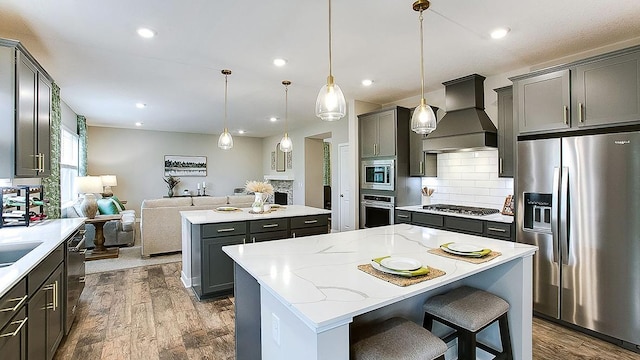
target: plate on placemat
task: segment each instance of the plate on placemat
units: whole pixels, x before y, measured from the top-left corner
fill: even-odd
[[[235,207],[225,206],[220,207],[216,208],[217,211],[226,211],[224,212],[236,211],[240,210],[239,208]]]
[[[456,252],[463,253],[472,253],[481,252],[484,248],[480,246],[474,245],[476,244],[462,243],[451,243],[447,245],[447,248]]]
[[[396,257],[393,256],[382,259],[379,264],[388,269],[399,271],[409,271],[419,269],[422,265],[420,261],[411,258],[401,257]]]

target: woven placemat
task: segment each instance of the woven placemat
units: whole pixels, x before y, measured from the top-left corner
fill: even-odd
[[[429,253],[453,259],[465,261],[471,263],[478,264],[486,262],[491,260],[503,254],[499,252],[493,251],[487,255],[483,257],[478,258],[462,256],[457,255],[449,253],[445,251],[440,248],[436,248],[428,251]]]
[[[225,213],[229,213],[242,212],[242,210],[241,209],[229,210],[220,210],[214,209],[214,212]]]
[[[375,269],[369,264],[357,265],[358,269],[366,273],[391,283],[395,285],[403,287],[419,283],[425,281],[437,278],[446,274],[444,271],[431,267],[429,267],[429,274],[425,275],[417,276],[408,278],[399,275],[389,274]]]

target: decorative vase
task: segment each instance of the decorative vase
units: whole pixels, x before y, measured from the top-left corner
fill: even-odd
[[[252,209],[254,213],[261,213],[263,212],[263,208],[264,202],[263,193],[255,192],[255,196],[254,201],[252,205]]]
[[[174,188],[170,188],[168,191],[168,197],[171,197],[169,198],[173,197],[174,194],[173,189]]]

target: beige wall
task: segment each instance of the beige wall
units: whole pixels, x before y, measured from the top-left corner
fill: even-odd
[[[324,163],[323,152],[323,139],[305,138],[305,164],[314,164],[314,166],[305,166],[305,205],[318,208],[324,208],[323,163]]]
[[[216,196],[232,195],[234,187],[243,187],[247,180],[263,178],[262,157],[262,139],[234,136],[234,149],[223,151],[217,147],[218,135],[195,134],[99,127],[88,126],[88,175],[117,174],[118,186],[113,188],[114,193],[121,199],[128,201],[127,208],[136,210],[137,216],[140,217],[140,205],[144,199],[160,198],[167,195],[167,187],[163,179],[164,155],[207,156],[207,177],[180,177],[181,181],[176,190],[180,195],[185,188],[196,193],[196,183],[207,182],[207,193]]]

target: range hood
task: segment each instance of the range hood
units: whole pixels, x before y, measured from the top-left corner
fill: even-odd
[[[437,123],[436,129],[423,140],[423,152],[434,153],[473,150],[489,150],[497,147],[497,130],[493,123],[484,111],[484,88],[483,84],[485,77],[477,74],[473,74],[468,76],[442,83],[445,87],[445,100],[447,112],[443,118]]]

